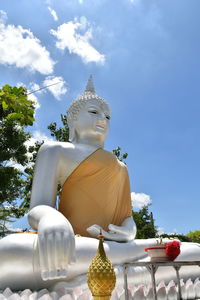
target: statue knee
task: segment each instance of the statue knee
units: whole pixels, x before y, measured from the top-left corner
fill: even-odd
[[[35,235],[25,234],[12,234],[7,236],[0,240],[0,252],[1,260],[0,267],[8,262],[10,264],[18,260],[19,263],[23,263],[21,259],[23,259],[23,261],[27,261],[32,260],[33,253],[34,249],[34,242],[36,238],[36,236]]]

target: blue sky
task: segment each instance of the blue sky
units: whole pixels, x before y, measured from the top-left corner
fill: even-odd
[[[54,82],[61,82],[40,93],[35,93],[34,98],[38,105],[36,112],[36,121],[33,127],[29,128],[35,139],[50,138],[47,126],[54,121],[60,123],[60,114],[65,112],[70,102],[83,92],[89,75],[93,74],[97,94],[109,101],[112,111],[111,130],[105,147],[110,150],[119,146],[129,154],[127,161],[133,195],[137,204],[152,201],[151,209],[158,226],[169,232],[185,233],[199,229],[200,192],[199,188],[200,170],[199,114],[200,102],[199,74],[200,66],[199,18],[200,4],[199,0],[164,0],[56,0],[0,0],[0,71],[1,85],[8,83],[12,85],[24,84],[30,91]]]

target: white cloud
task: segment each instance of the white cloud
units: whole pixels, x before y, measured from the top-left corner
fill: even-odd
[[[66,83],[62,77],[56,76],[49,76],[44,80],[43,85],[45,86],[49,86],[49,87],[46,88],[53,94],[55,98],[59,100],[61,95],[65,94],[67,92]],[[53,85],[51,86],[48,85]]]
[[[87,24],[88,29],[87,30],[85,24],[81,24],[75,20],[74,22],[71,21],[67,23],[65,23],[61,25],[57,28],[57,31],[53,29],[49,32],[57,38],[56,47],[63,50],[68,49],[69,52],[72,53],[76,54],[81,57],[84,63],[94,62],[99,63],[104,63],[105,59],[104,55],[99,53],[90,43],[90,41],[93,37],[92,32],[92,28]]]
[[[25,87],[27,86],[22,82],[19,82],[15,85],[18,87],[22,87],[20,86]]]
[[[47,136],[43,133],[40,131],[37,130],[32,133],[32,137],[25,143],[26,147],[32,146],[35,145],[35,144],[37,141],[42,142],[42,141],[46,142],[53,141],[53,139],[52,138]]]
[[[31,146],[34,146],[37,141],[42,142],[42,141],[46,142],[53,141],[53,139],[52,138],[47,136],[41,132],[39,131],[35,131],[32,133],[32,137],[29,140],[25,142],[25,145],[27,148]],[[22,172],[24,172],[24,171],[26,167],[30,167],[34,164],[31,162],[30,162],[25,166],[23,166],[12,159],[6,162],[6,166],[10,166],[15,168]],[[31,153],[29,159],[32,156]]]
[[[21,26],[5,25],[2,22],[0,25],[0,63],[3,64],[14,65],[19,68],[26,68],[32,71],[37,71],[44,75],[51,74],[53,71],[54,62],[51,58],[49,53],[43,45],[42,47],[40,40],[36,38],[30,30],[25,29]]]
[[[38,110],[36,109],[40,108],[40,104],[37,97],[36,98],[35,94],[29,94],[27,98],[35,103],[35,109]],[[28,93],[30,92],[29,90]]]
[[[0,11],[0,24],[5,24],[7,20],[7,13],[5,11],[1,10]]]
[[[34,92],[37,91],[37,94],[41,94],[43,91],[42,89],[40,92],[39,88],[40,90],[40,86],[37,84],[33,82],[32,82],[29,84],[30,88],[28,89],[28,93],[32,93],[28,95],[28,99],[34,102],[35,102],[35,105],[36,111],[39,107],[40,109],[40,104],[37,97]]]
[[[48,7],[48,9],[54,20],[54,21],[58,21],[58,17],[56,11],[54,10],[50,7]]]
[[[35,92],[36,90],[38,94],[43,92],[43,90],[38,91],[41,87],[36,83],[32,82],[29,84],[30,88],[30,92]]]
[[[150,204],[151,202],[150,196],[146,194],[142,193],[138,193],[132,192],[131,195],[132,204],[133,208],[138,208],[140,209],[145,206]]]

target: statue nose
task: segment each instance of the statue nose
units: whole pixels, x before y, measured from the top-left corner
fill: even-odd
[[[107,119],[105,114],[103,113],[101,113],[101,120],[105,122],[106,124]]]
[[[102,123],[100,124],[105,126],[107,124],[107,120],[105,116],[102,116],[102,118],[100,118],[99,123]]]

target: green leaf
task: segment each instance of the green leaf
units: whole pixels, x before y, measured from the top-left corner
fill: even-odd
[[[5,101],[2,101],[2,106],[4,110],[8,108],[8,106]]]
[[[23,115],[20,113],[10,113],[7,117],[7,119],[18,120],[23,119]]]

